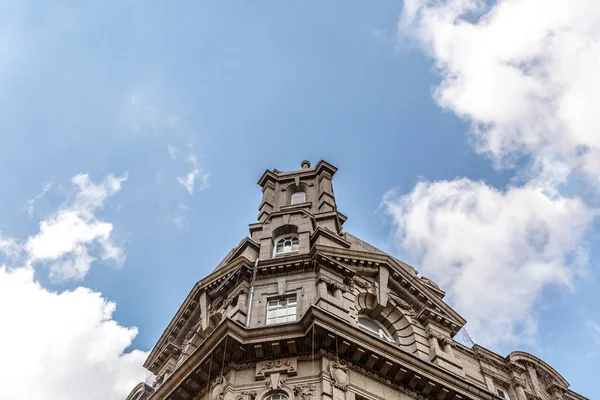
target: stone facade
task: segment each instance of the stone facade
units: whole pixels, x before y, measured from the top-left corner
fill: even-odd
[[[453,339],[466,321],[443,301],[445,293],[432,281],[419,275],[415,269],[342,230],[346,217],[337,210],[332,184],[336,168],[325,161],[318,162],[314,168],[305,160],[300,170],[290,172],[266,171],[258,182],[263,192],[257,223],[250,224],[250,236],[242,240],[209,275],[195,285],[151,352],[144,366],[157,377],[152,387],[141,383],[128,395],[128,400],[305,400],[433,399],[438,400],[482,399],[541,400],[577,400],[585,398],[570,390],[568,382],[551,367],[531,354],[515,351],[504,358],[478,345],[468,348]]]

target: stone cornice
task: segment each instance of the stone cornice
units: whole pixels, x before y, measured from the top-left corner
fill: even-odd
[[[195,284],[162,334],[148,356],[143,366],[149,370],[156,358],[161,352],[163,347],[182,318],[185,318],[186,314],[191,314],[191,309],[198,306],[198,296],[201,291],[206,288],[210,289],[210,285],[218,285],[224,279],[231,277],[234,272],[241,273],[246,273],[242,270],[244,266],[247,273],[253,265],[253,262],[243,257],[239,257],[210,274],[206,277]]]
[[[353,343],[365,351],[398,366],[399,371],[414,371],[421,378],[436,385],[440,385],[460,395],[464,399],[474,398],[490,400],[496,397],[486,389],[475,385],[467,380],[384,341],[373,340],[372,336],[336,316],[313,305],[307,311],[297,323],[251,328],[247,328],[228,319],[223,320],[178,369],[156,390],[151,399],[165,399],[178,397],[170,397],[181,383],[193,378],[198,366],[204,365],[206,360],[210,360],[210,353],[221,345],[229,337],[244,346],[263,346],[271,338],[277,338],[277,341],[299,339],[310,337],[309,333],[311,329],[321,329],[349,343]]]
[[[369,268],[374,277],[380,266],[387,266],[391,268],[390,277],[390,288],[396,285],[397,289],[407,290],[409,294],[425,306],[429,307],[427,315],[423,314],[427,318],[431,317],[436,322],[447,320],[447,325],[452,327],[453,323],[457,328],[451,328],[454,334],[464,323],[464,319],[442,301],[416,276],[404,268],[400,268],[391,256],[384,254],[366,252],[316,244],[311,247],[310,253],[263,260],[259,264],[259,276],[269,273],[284,272],[312,265],[313,262],[325,261],[325,265],[330,265],[335,270],[349,276],[355,273],[363,274],[362,268]],[[144,365],[148,369],[172,331],[178,323],[202,289],[211,291],[223,284],[224,280],[232,279],[234,273],[248,275],[253,267],[254,262],[241,256],[230,261],[219,268],[200,281],[194,286],[150,353]],[[248,238],[240,243],[251,245],[251,240]]]
[[[266,170],[258,181],[257,184],[263,187],[269,180],[278,181],[285,181],[293,178],[297,176],[301,178],[314,176],[326,172],[332,177],[337,172],[337,168],[331,164],[321,159],[313,168],[309,168],[286,172],[277,172],[269,170]]]
[[[348,249],[351,245],[351,243],[344,239],[344,237],[336,234],[325,228],[317,227],[310,237],[310,245],[312,246],[319,237],[323,236],[338,244]]]

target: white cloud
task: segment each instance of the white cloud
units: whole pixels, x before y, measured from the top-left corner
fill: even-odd
[[[133,386],[144,379],[145,372],[141,365],[147,354],[138,350],[124,352],[138,333],[135,327],[123,327],[111,318],[116,305],[104,299],[101,294],[82,287],[60,293],[48,291],[35,281],[33,268],[25,267],[9,270],[5,267],[0,268],[0,320],[3,328],[0,332],[0,352],[2,359],[0,366],[0,398],[7,399],[40,400],[74,400],[79,399],[102,400],[113,400],[124,399]]]
[[[408,195],[398,196],[392,192],[386,195],[384,203],[395,224],[397,242],[424,275],[432,278],[448,293],[453,305],[468,320],[468,329],[479,342],[492,346],[502,344],[534,341],[537,323],[536,304],[545,288],[552,285],[570,288],[577,276],[585,271],[587,253],[580,243],[594,216],[578,198],[566,198],[550,193],[534,182],[521,187],[510,187],[502,192],[481,182],[462,179],[452,181],[429,182],[421,181]]]
[[[498,167],[517,167],[520,156],[530,157],[530,164],[516,173],[526,183],[501,190],[466,179],[437,182],[420,182],[407,196],[388,194],[384,202],[396,225],[399,245],[415,258],[423,272],[430,275],[449,291],[451,300],[469,322],[469,328],[479,340],[491,344],[534,340],[536,325],[535,304],[548,284],[573,287],[574,277],[586,268],[587,254],[583,249],[585,233],[596,214],[577,196],[561,196],[560,186],[568,183],[572,173],[581,174],[597,188],[600,183],[600,138],[596,131],[600,123],[600,115],[594,108],[600,98],[600,3],[594,0],[530,0],[489,2],[481,0],[405,0],[399,23],[400,34],[413,39],[433,60],[442,80],[433,94],[437,103],[470,123],[472,144],[476,150],[490,157]]]
[[[531,155],[536,159],[549,157],[563,160],[575,171],[582,172],[594,181],[600,183],[600,137],[597,133],[600,119],[596,106],[600,101],[600,3],[594,0],[546,0],[496,1],[491,4],[480,0],[406,0],[400,21],[400,31],[416,38],[418,43],[434,60],[442,79],[435,93],[436,100],[443,107],[471,122],[473,142],[478,150],[487,154],[500,165],[509,165],[519,155]]]
[[[126,351],[137,334],[137,328],[122,326],[112,318],[116,305],[102,298],[102,294],[83,287],[55,293],[43,287],[36,281],[34,268],[41,262],[49,263],[51,274],[56,278],[82,279],[96,258],[90,254],[95,246],[100,249],[98,257],[106,260],[123,261],[123,250],[114,243],[111,237],[112,225],[97,219],[93,213],[103,206],[106,198],[118,192],[126,178],[109,175],[100,183],[93,183],[87,175],[78,175],[71,179],[76,188],[74,200],[65,203],[47,219],[40,223],[40,232],[21,242],[7,236],[0,236],[0,251],[18,267],[0,266],[0,341],[2,360],[0,367],[0,399],[69,400],[81,399],[104,400],[123,399],[136,384],[145,378],[146,372],[141,365],[148,354],[138,350]]]
[[[125,256],[124,252],[112,239],[112,224],[97,219],[94,212],[103,206],[105,199],[120,190],[122,183],[127,177],[116,177],[111,174],[100,184],[93,183],[87,175],[79,174],[71,180],[78,190],[76,197],[73,202],[64,204],[61,208],[47,219],[40,222],[40,232],[28,238],[24,246],[28,256],[28,263],[43,262],[49,269],[51,278],[58,280],[81,280],[87,273],[95,257],[89,254],[93,246],[99,250],[100,257],[104,260],[114,261],[118,264],[124,262]]]
[[[28,202],[27,211],[29,216],[32,217],[36,201],[37,201],[44,197],[48,191],[52,188],[53,184],[54,183],[50,182],[48,183],[47,183],[39,194],[28,200]]]
[[[590,320],[586,321],[586,326],[596,344],[600,345],[600,324],[594,321]]]
[[[172,218],[172,222],[180,229],[184,229],[189,227],[189,223],[188,218],[186,214],[189,212],[190,208],[189,206],[179,203],[176,215]]]
[[[179,152],[179,149],[175,146],[167,145],[168,151],[170,156],[172,160],[176,160]]]
[[[177,181],[183,186],[185,187],[189,194],[193,194],[195,190],[203,190],[209,187],[209,174],[204,172],[203,170],[199,168],[197,158],[196,156],[192,154],[188,157],[187,161],[192,164],[192,170],[183,177],[177,177]],[[198,183],[196,186],[196,181]]]

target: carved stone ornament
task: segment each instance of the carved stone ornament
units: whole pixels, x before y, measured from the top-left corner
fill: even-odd
[[[253,390],[249,390],[251,391],[245,391],[238,394],[235,398],[235,400],[254,400],[257,395],[257,392]]]
[[[201,323],[201,317],[190,329],[186,335],[184,340],[183,343],[184,346],[188,344],[192,341],[194,335],[199,327]]]
[[[219,312],[222,308],[225,298],[221,296],[217,298],[209,305],[208,309],[208,313],[209,315],[213,315]]]
[[[354,364],[348,361],[346,367],[372,379],[376,380],[401,392],[417,400],[429,400],[429,398],[420,393],[415,390],[410,389],[399,383],[394,383],[389,378],[383,377],[376,373],[372,371],[367,370],[361,365]],[[323,355],[332,361],[336,360],[336,356],[332,353],[328,352]]]
[[[355,285],[368,291],[375,295],[377,295],[378,290],[378,286],[376,282],[372,282],[360,277],[356,275],[352,277],[352,281],[356,284]]]
[[[256,368],[255,379],[264,379],[269,375],[275,373],[284,373],[289,376],[293,376],[297,374],[297,358],[293,357],[288,358],[283,358],[275,360],[271,360],[259,362],[256,363]]]
[[[333,386],[344,391],[347,391],[350,381],[349,376],[346,365],[343,365],[336,361],[329,364],[331,377]]]
[[[219,376],[212,382],[211,386],[210,399],[213,400],[222,400],[224,396],[224,391],[226,384],[225,379],[223,376]]]
[[[401,298],[394,294],[390,293],[390,298],[392,305],[403,310],[403,314],[413,317],[416,315],[415,311],[411,305],[407,302]]]
[[[280,379],[280,374],[278,373],[274,373],[269,376],[269,379],[266,380],[265,385],[268,390],[277,390],[285,386],[287,386],[287,384],[285,380]]]
[[[322,275],[318,275],[317,282],[325,282],[327,286],[333,290],[333,291],[337,289],[341,290],[343,292],[347,292],[351,290],[354,282],[352,281],[351,280],[352,285],[349,286],[342,283],[336,282]]]
[[[314,384],[303,384],[299,385],[295,385],[293,388],[294,393],[296,397],[297,398],[303,400],[310,400],[314,398],[316,390],[316,385]]]
[[[229,369],[238,370],[242,370],[255,368],[256,364],[253,362],[242,363],[230,362],[228,365]]]
[[[449,345],[454,347],[456,345],[453,340],[449,337],[443,335],[428,328],[427,327],[426,334],[428,338],[432,337],[438,340],[439,344],[443,346],[445,345]]]

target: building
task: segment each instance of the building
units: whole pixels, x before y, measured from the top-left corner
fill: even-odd
[[[257,222],[250,225],[250,236],[243,239],[210,274],[195,285],[151,352],[144,366],[157,377],[152,386],[140,383],[126,400],[317,400],[424,399],[447,400],[487,399],[536,400],[552,399],[577,400],[585,398],[569,389],[569,383],[549,365],[530,354],[517,351],[503,357],[477,345],[467,347],[453,339],[467,321],[443,301],[445,292],[432,281],[419,275],[414,268],[379,250],[342,229],[347,217],[338,211],[331,181],[337,169],[323,160],[313,166],[303,160],[300,170],[289,172],[268,169],[258,181],[263,193]]]

